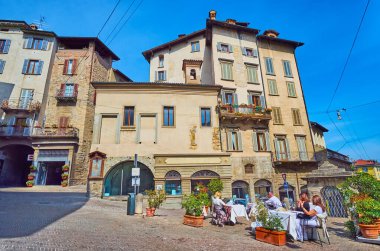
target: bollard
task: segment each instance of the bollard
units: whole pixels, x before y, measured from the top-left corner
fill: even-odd
[[[129,193],[128,205],[127,210],[127,215],[134,215],[135,213],[135,194],[133,193]]]
[[[135,211],[136,214],[142,214],[143,212],[143,194],[140,193],[136,195]]]

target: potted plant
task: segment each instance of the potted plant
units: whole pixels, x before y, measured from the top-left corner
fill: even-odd
[[[35,175],[33,174],[35,173],[29,173],[28,176],[28,180],[34,180]]]
[[[26,186],[29,187],[33,187],[34,183],[34,181],[33,180],[29,180],[26,182]]]
[[[67,173],[63,173],[61,176],[62,180],[67,180],[68,178],[68,174]]]
[[[166,198],[165,192],[161,190],[146,190],[146,192],[148,196],[148,208],[146,208],[146,216],[149,217],[153,217],[155,213],[155,211],[163,202]]]
[[[65,164],[66,165],[62,166],[62,171],[64,172],[68,172],[69,170],[69,166]]]
[[[30,172],[36,172],[37,171],[37,167],[33,165],[31,165],[30,168]]]
[[[219,179],[212,179],[207,186],[208,190],[213,194],[215,194],[217,192],[222,192],[223,188],[223,182]]]
[[[193,193],[188,196],[184,195],[182,203],[183,208],[185,208],[186,212],[184,216],[184,219],[183,224],[195,227],[202,227],[204,218],[202,215],[203,206],[204,202],[199,196],[201,193],[197,195]]]
[[[200,191],[199,195],[198,193],[198,198],[202,203],[202,204],[205,208],[205,209],[208,214],[209,208],[211,205],[211,199],[208,193],[208,191],[206,187],[204,187],[204,189]]]
[[[363,237],[373,239],[377,239],[379,235],[379,225],[376,224],[378,219],[380,218],[380,201],[378,201],[372,198],[368,197],[368,198],[358,201],[355,204],[356,212],[360,215],[358,220],[360,229],[363,236]]]
[[[256,209],[255,217],[258,222],[263,226],[261,227],[256,227],[256,240],[279,246],[282,246],[286,244],[286,232],[283,228],[280,217],[276,215],[269,215],[268,211],[262,202],[258,202]]]
[[[63,180],[61,183],[62,188],[63,187],[67,187],[68,185],[68,184],[67,180]]]

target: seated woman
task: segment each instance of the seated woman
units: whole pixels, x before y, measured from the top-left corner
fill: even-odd
[[[212,223],[223,227],[228,221],[229,223],[229,215],[224,211],[224,207],[229,207],[221,198],[221,194],[220,192],[216,192],[214,196],[212,198],[213,210],[212,219]]]
[[[295,210],[296,211],[298,211],[303,212],[303,208],[302,210],[301,205],[308,211],[310,211],[310,202],[308,196],[309,195],[305,192],[303,192],[300,194],[300,198],[298,202],[297,201],[297,206]],[[310,219],[311,217],[305,214],[299,214],[298,213],[297,218],[306,219]]]
[[[301,219],[297,218],[296,221],[297,240],[301,241],[309,239],[307,237],[307,236],[303,230],[307,230],[302,226],[310,226],[312,227],[319,226],[319,222],[317,219],[317,215],[322,213],[325,212],[325,206],[323,205],[321,197],[317,195],[312,196],[312,201],[313,205],[309,205],[311,206],[311,210],[309,212],[304,206],[305,202],[301,202],[300,204],[300,208],[302,209],[304,214],[310,217],[310,219]]]

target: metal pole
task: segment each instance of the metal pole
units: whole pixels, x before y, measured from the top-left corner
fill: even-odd
[[[121,186],[120,195],[122,195],[123,187],[123,168],[121,171]]]

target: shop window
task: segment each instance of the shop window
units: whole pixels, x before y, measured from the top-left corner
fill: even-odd
[[[181,176],[179,172],[172,170],[174,171],[169,171],[165,176],[165,191],[167,195],[181,195],[182,193],[181,180]]]

